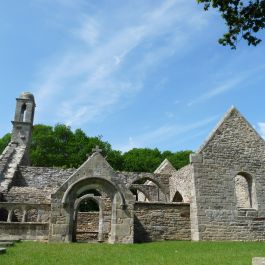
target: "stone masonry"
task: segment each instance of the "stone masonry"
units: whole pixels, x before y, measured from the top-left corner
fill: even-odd
[[[166,240],[242,240],[265,241],[265,142],[238,111],[234,107],[227,113],[201,148],[190,157],[190,164],[177,171],[167,159],[152,173],[140,172],[117,172],[110,166],[97,148],[78,169],[68,169],[41,167],[31,167],[29,153],[35,106],[34,96],[28,92],[24,92],[17,99],[16,108],[11,141],[0,156],[0,240],[8,239],[41,240],[56,242],[90,241],[116,243],[127,243]],[[98,206],[98,212],[80,210],[84,202],[92,202]]]

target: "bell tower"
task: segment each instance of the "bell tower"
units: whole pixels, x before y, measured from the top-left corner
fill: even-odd
[[[25,155],[23,160],[27,165],[27,161],[29,161],[28,155],[28,151],[31,141],[32,129],[34,116],[35,106],[35,102],[34,97],[31,93],[27,92],[23,92],[16,100],[16,107],[14,121],[12,121],[13,127],[12,133],[11,142],[15,143],[20,146],[25,146],[26,150]]]

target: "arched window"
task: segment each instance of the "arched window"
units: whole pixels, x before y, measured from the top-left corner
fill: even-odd
[[[91,211],[95,212],[99,212],[99,207],[97,203],[93,200],[89,198],[82,200],[79,206],[79,207],[78,211],[81,212],[91,212]]]
[[[158,182],[151,178],[143,176],[141,176],[141,177],[137,179],[131,184],[130,189],[132,193],[136,196],[136,201],[167,201],[166,195],[163,191],[161,186]]]
[[[172,203],[173,202],[183,202],[183,198],[181,194],[177,191],[176,191],[175,195],[174,195]]]
[[[255,208],[255,193],[253,180],[250,174],[243,172],[241,172],[236,175],[235,180],[235,191],[237,207],[240,208]]]
[[[26,114],[26,108],[27,108],[26,104],[23,104],[21,108],[20,121],[25,122]]]

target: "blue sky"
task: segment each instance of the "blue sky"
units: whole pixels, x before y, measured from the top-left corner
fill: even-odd
[[[263,34],[264,43],[255,48],[240,42],[236,51],[221,46],[216,42],[225,30],[224,23],[217,12],[203,12],[203,7],[197,5],[196,1],[173,0],[42,0],[8,1],[0,0],[0,83],[1,87],[0,110],[0,136],[10,131],[15,107],[15,99],[23,90],[34,93],[37,104],[35,122],[52,125],[63,123],[70,125],[73,129],[81,128],[90,136],[102,135],[104,140],[110,142],[115,149],[126,151],[134,147],[148,147],[174,151],[186,149],[197,150],[218,121],[232,105],[236,106],[264,138],[265,136],[265,122],[264,107],[265,89],[265,39]]]

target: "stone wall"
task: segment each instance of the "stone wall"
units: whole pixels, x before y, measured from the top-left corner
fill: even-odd
[[[52,192],[52,190],[44,187],[43,189],[39,189],[32,187],[13,187],[6,193],[4,193],[4,201],[9,202],[20,203],[18,202],[31,203],[50,203],[50,196]]]
[[[134,242],[147,242],[151,241],[172,240],[190,240],[190,208],[189,204],[185,203],[159,203],[161,202],[154,203],[136,202],[134,206]]]
[[[44,240],[48,240],[49,228],[49,224],[47,223],[12,223],[0,222],[0,240],[39,240],[43,241]]]
[[[194,167],[193,178],[193,199],[191,205],[191,217],[192,239],[197,240],[265,240],[265,198],[264,194],[265,186],[265,142],[255,131],[251,126],[240,114],[237,110],[232,109],[221,122],[205,144],[201,148],[198,153],[191,156],[191,161]],[[237,193],[236,188],[238,175],[248,176],[250,186],[249,189],[251,200],[251,208],[247,209],[242,209],[237,201]],[[242,194],[244,189],[239,189]]]
[[[99,212],[78,212],[77,216],[76,235],[76,240],[79,241],[97,241],[98,239],[99,225]]]
[[[73,168],[67,169],[58,168],[38,167],[20,166],[17,174],[13,184],[14,186],[18,186],[23,187],[23,186],[39,188],[40,189],[44,188],[55,189],[59,188],[59,187],[77,170]]]

